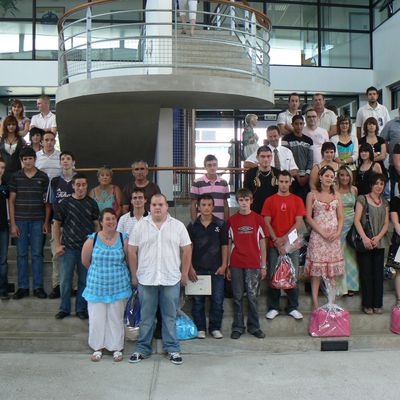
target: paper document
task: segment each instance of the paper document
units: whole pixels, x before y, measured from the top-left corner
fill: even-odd
[[[211,276],[207,275],[197,275],[198,280],[195,282],[189,281],[185,288],[185,294],[188,295],[211,295]]]
[[[396,263],[400,263],[400,247],[399,247],[396,253],[394,260]]]
[[[288,236],[289,244],[293,244],[298,238],[297,230],[295,229],[289,233]]]

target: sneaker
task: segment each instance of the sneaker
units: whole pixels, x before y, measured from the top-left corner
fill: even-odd
[[[56,299],[60,298],[60,287],[58,284],[57,286],[53,288],[52,292],[48,295],[49,299]]]
[[[89,318],[88,313],[89,312],[83,311],[79,311],[81,312],[76,312],[76,315],[79,319],[84,320],[88,319]]]
[[[265,334],[262,330],[258,329],[259,330],[255,330],[257,331],[250,333],[257,338],[261,339],[264,338],[265,338]]]
[[[211,332],[211,335],[216,339],[222,339],[223,337],[223,335],[220,330],[215,330]]]
[[[272,309],[267,312],[265,317],[270,320],[272,320],[277,316],[279,315],[279,311],[275,309]]]
[[[55,315],[55,319],[63,319],[71,314],[68,313],[63,311],[60,311]]]
[[[4,293],[6,294],[2,294],[0,298],[2,300],[8,300],[10,299],[10,295],[9,297],[8,293]]]
[[[239,339],[241,336],[241,332],[235,331],[234,330],[231,334],[231,339]]]
[[[288,313],[288,315],[292,317],[297,320],[299,320],[303,319],[303,315],[297,310],[295,309]]]
[[[200,330],[199,332],[198,330],[198,334],[197,338],[200,339],[205,339],[206,337],[206,332],[202,330]]]
[[[167,356],[172,363],[178,365],[182,364],[183,362],[183,360],[179,352],[170,352],[172,353],[168,353]]]
[[[129,363],[137,363],[147,358],[149,358],[148,357],[140,353],[136,352],[134,352],[131,356],[129,360]]]
[[[13,298],[13,299],[17,299],[15,300],[22,299],[24,297],[30,296],[29,295],[29,289],[26,289],[20,288],[14,293]]]
[[[46,293],[43,289],[44,288],[38,288],[33,290],[33,295],[38,298],[40,299],[44,299],[47,298],[47,294]]]

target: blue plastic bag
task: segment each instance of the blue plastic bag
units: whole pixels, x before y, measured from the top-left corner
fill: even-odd
[[[183,311],[179,310],[178,313],[176,320],[176,336],[178,340],[188,340],[192,339],[197,338],[198,334],[198,331],[196,326],[191,318],[186,315]]]
[[[139,300],[138,293],[137,289],[134,289],[132,294],[128,301],[126,306],[124,315],[125,335],[127,338],[133,341],[137,340],[139,334],[140,314],[140,305]]]

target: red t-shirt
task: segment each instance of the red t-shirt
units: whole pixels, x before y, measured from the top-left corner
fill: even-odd
[[[268,236],[264,219],[258,214],[252,211],[251,213],[246,215],[241,214],[238,212],[229,218],[227,222],[229,231],[229,238],[233,241],[230,260],[230,267],[247,268],[260,268],[261,255],[260,248],[260,240]]]
[[[301,198],[293,194],[289,194],[289,196],[283,196],[276,194],[266,199],[263,206],[261,214],[263,216],[267,216],[271,217],[271,225],[277,237],[281,237],[289,232],[290,228],[294,225],[297,216],[305,217],[306,213],[303,201]],[[270,239],[269,246],[274,247],[273,243]]]

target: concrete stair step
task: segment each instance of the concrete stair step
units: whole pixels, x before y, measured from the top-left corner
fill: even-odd
[[[16,260],[17,255],[17,251],[16,246],[9,246],[8,251],[8,259],[10,263],[10,260]],[[47,261],[51,261],[52,257],[52,255],[50,246],[45,246],[44,249],[44,259]]]
[[[1,314],[1,321],[0,332],[15,332],[25,331],[34,332],[60,332],[66,334],[71,334],[88,332],[88,320],[81,320],[73,315],[67,317],[62,320],[56,320],[54,317],[55,313],[43,312],[37,312],[10,314],[3,312]]]

